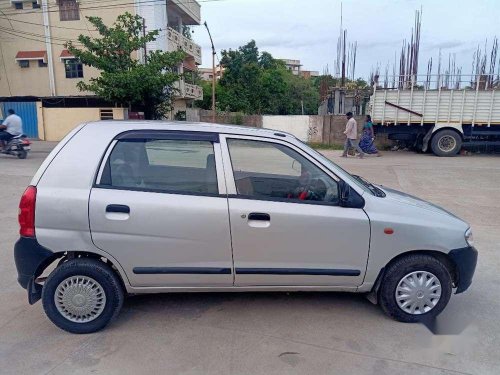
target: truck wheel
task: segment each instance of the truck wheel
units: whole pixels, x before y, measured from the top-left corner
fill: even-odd
[[[64,263],[53,271],[49,276],[43,286],[42,297],[43,306],[46,314],[52,322],[60,328],[68,332],[82,334],[95,332],[101,330],[117,316],[123,304],[124,294],[119,278],[109,266],[97,260],[88,258],[77,258]]]
[[[383,279],[379,293],[379,301],[384,313],[396,320],[408,323],[418,322],[434,318],[441,313],[448,303],[452,293],[452,279],[448,270],[444,264],[434,257],[421,254],[416,254],[404,257],[398,260],[388,268]]]
[[[459,134],[452,130],[446,129],[437,132],[432,138],[431,144],[431,148],[434,153],[438,156],[453,156],[457,154],[460,150],[462,145],[462,140]]]

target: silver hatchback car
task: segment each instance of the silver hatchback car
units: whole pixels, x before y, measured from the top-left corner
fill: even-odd
[[[19,283],[27,290],[31,305],[41,298],[47,315],[59,328],[76,333],[90,333],[102,329],[118,314],[126,294],[177,292],[238,291],[345,291],[365,293],[391,317],[404,322],[416,322],[435,317],[446,307],[453,290],[460,294],[470,286],[477,259],[469,225],[449,212],[412,196],[370,183],[359,176],[353,176],[289,134],[270,130],[205,124],[185,124],[161,122],[106,122],[85,123],[66,136],[45,160],[22,197],[19,210],[20,238],[14,248]]]

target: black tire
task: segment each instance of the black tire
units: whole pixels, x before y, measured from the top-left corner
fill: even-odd
[[[433,256],[420,254],[406,256],[398,260],[388,267],[383,278],[379,292],[378,299],[383,310],[387,315],[396,320],[401,322],[412,323],[426,321],[434,318],[441,313],[448,303],[452,292],[452,279],[447,268],[443,263]],[[416,271],[426,271],[431,273],[437,277],[441,285],[441,297],[435,306],[429,311],[419,315],[415,315],[408,313],[398,306],[395,293],[399,282],[407,275]]]
[[[432,138],[431,143],[431,148],[434,154],[441,157],[454,156],[458,154],[462,146],[462,138],[456,131],[448,129],[438,131]],[[449,148],[444,147],[448,144]],[[441,142],[445,145],[439,143]]]
[[[27,155],[27,151],[23,150],[19,151],[18,150],[17,157],[20,159],[26,159]]]
[[[87,258],[76,258],[68,261],[57,267],[49,276],[45,282],[43,287],[42,296],[43,307],[47,316],[55,325],[64,330],[72,333],[83,334],[96,332],[102,329],[110,323],[118,314],[121,309],[124,298],[124,293],[121,282],[117,275],[109,266],[98,260]],[[60,313],[55,303],[54,298],[57,288],[61,282],[72,276],[85,276],[91,278],[99,283],[102,287],[106,298],[106,302],[103,310],[95,319],[84,323],[74,322],[68,319]]]

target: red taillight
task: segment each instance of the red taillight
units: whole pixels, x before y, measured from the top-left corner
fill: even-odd
[[[20,201],[19,208],[18,220],[20,225],[20,235],[24,237],[35,237],[35,214],[36,196],[37,190],[35,186],[28,186],[28,187],[23,194]]]

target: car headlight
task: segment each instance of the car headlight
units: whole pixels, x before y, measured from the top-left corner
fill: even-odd
[[[473,246],[474,245],[474,241],[472,231],[470,227],[465,233],[465,239],[469,246]]]

